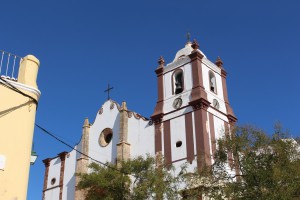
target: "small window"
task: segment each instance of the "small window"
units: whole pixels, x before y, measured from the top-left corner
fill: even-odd
[[[216,79],[214,74],[211,70],[209,73],[209,77],[210,91],[211,91],[215,93],[217,93],[216,83]]]
[[[178,148],[182,146],[182,141],[177,141],[176,144],[177,149]]]
[[[101,133],[99,138],[99,142],[100,146],[104,147],[108,145],[111,141],[113,136],[113,132],[112,129],[108,128],[105,128]]]
[[[174,72],[172,80],[173,84],[173,93],[177,94],[182,93],[182,92],[184,88],[183,76],[183,72],[180,68],[179,70],[177,70]]]
[[[52,178],[51,181],[51,185],[54,185],[56,182],[56,178]]]

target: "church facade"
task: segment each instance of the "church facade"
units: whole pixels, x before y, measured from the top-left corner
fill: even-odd
[[[213,164],[212,156],[216,149],[215,140],[222,136],[237,120],[229,103],[226,82],[226,72],[223,67],[223,63],[219,57],[215,63],[211,62],[199,48],[198,42],[186,42],[186,46],[177,52],[173,61],[167,65],[162,57],[158,60],[158,66],[155,70],[157,77],[157,87],[158,99],[152,115],[148,119],[128,109],[125,101],[120,105],[112,100],[106,101],[99,110],[94,123],[90,124],[88,118],[84,121],[81,140],[72,152],[60,152],[57,157],[44,159],[45,171],[43,194],[43,199],[50,200],[84,199],[84,192],[76,189],[78,178],[74,173],[88,173],[88,165],[94,159],[103,163],[108,162],[116,163],[121,160],[148,154],[152,155],[163,154],[166,163],[171,163],[177,168],[185,163],[189,163],[188,170],[192,170],[197,167],[201,168],[204,164]]]

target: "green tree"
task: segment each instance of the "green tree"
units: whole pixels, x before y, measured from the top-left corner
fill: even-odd
[[[217,149],[214,156],[214,164],[203,168],[200,172],[186,175],[187,188],[195,188],[190,190],[190,196],[195,196],[203,194],[214,199],[231,199],[236,200],[240,199],[285,200],[289,200],[300,199],[300,152],[299,143],[292,139],[287,139],[287,133],[283,132],[279,125],[275,127],[275,133],[270,136],[265,133],[261,130],[249,126],[236,128],[231,133],[225,134],[225,136],[217,141]]]
[[[123,200],[162,199],[164,198],[169,199],[178,199],[178,190],[179,178],[174,175],[174,169],[171,165],[166,166],[161,163],[163,163],[162,159],[154,158],[149,155],[145,157],[139,157],[122,162],[116,171],[117,166],[112,164],[107,163],[108,167],[94,163],[89,166],[91,171],[89,174],[77,174],[80,176],[81,180],[78,185],[79,189],[85,189],[87,192],[86,200],[96,200],[100,199],[109,200]]]

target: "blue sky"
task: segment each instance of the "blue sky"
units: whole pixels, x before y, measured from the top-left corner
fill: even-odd
[[[73,146],[79,141],[84,118],[88,117],[92,124],[97,112],[106,99],[104,91],[109,83],[114,87],[111,93],[111,98],[120,103],[127,100],[128,108],[148,117],[152,114],[156,101],[156,76],[154,72],[159,56],[163,56],[168,64],[172,61],[177,51],[183,47],[186,41],[185,34],[190,31],[192,39],[197,39],[201,49],[212,62],[220,55],[228,72],[227,81],[229,99],[240,124],[252,124],[271,133],[275,122],[280,121],[285,128],[290,130],[291,136],[300,136],[299,116],[300,84],[300,69],[299,65],[300,51],[300,2],[296,0],[261,0],[243,1],[237,0],[227,1],[219,0],[205,1],[201,0],[181,1],[97,1],[3,1],[0,5],[0,49],[22,56],[34,54],[41,62],[38,78],[38,86],[42,93],[35,121]],[[70,151],[67,147],[59,143],[35,128],[34,138],[35,150],[40,155],[35,165],[31,167],[28,195],[29,200],[41,199],[42,195],[44,168],[42,160],[49,157],[54,157],[62,151]]]

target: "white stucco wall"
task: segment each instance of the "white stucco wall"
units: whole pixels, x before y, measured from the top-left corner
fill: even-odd
[[[130,152],[131,158],[134,158],[140,155],[144,155],[149,154],[153,156],[155,155],[154,144],[154,125],[149,125],[149,121],[145,121],[142,119],[136,119],[133,115],[132,117],[128,119],[128,142],[131,146],[130,147]]]
[[[49,168],[47,184],[47,189],[50,189],[46,191],[45,192],[45,199],[48,200],[52,200],[59,199],[59,195],[60,187],[59,188],[60,175],[61,161],[59,157],[55,157],[57,158],[52,159],[49,164]],[[54,177],[55,179],[55,183],[51,185],[51,181]]]
[[[47,188],[50,188],[55,187],[59,185],[60,175],[61,161],[59,157],[52,159],[50,162],[48,175]],[[52,186],[51,181],[54,177],[56,180],[54,184]]]
[[[103,109],[103,113],[101,114],[97,113],[97,115],[95,120],[93,124],[90,128],[89,141],[89,156],[97,160],[105,163],[106,162],[111,162],[115,163],[115,160],[117,155],[117,151],[116,144],[118,143],[119,139],[119,134],[120,126],[119,128],[120,119],[120,115],[117,107],[114,103],[114,108],[110,110],[111,101],[106,101],[102,107]],[[104,147],[100,146],[99,142],[99,138],[101,133],[105,128],[111,128],[113,131],[113,136],[111,141],[108,145]]]
[[[207,92],[207,97],[208,101],[212,103],[214,98],[215,99],[219,102],[220,107],[219,110],[224,113],[226,113],[226,109],[224,99],[222,82],[221,71],[220,69],[209,61],[207,59],[203,58],[202,68],[203,82],[204,87],[206,92]],[[212,71],[214,74],[216,79],[216,83],[217,93],[215,93],[210,90],[209,71]]]
[[[223,135],[224,137],[224,132],[225,130],[224,125],[224,121],[221,119],[215,116],[214,117],[214,124],[215,134],[215,138],[216,140],[222,137]]]
[[[63,184],[64,184],[63,188],[62,199],[66,200],[69,199],[74,199],[75,197],[75,180],[76,162],[78,155],[77,155],[78,153],[74,150],[73,150],[67,154],[65,161],[64,179]],[[77,148],[76,146],[75,148]]]
[[[186,139],[185,120],[185,116],[179,116],[181,117],[174,118],[174,119],[170,121],[170,125],[171,143],[172,159],[173,161],[176,160],[182,159],[187,157],[186,143]],[[176,147],[176,143],[177,141],[181,141],[182,143],[181,147]]]
[[[187,106],[190,99],[191,92],[192,86],[192,74],[191,63],[187,63],[191,60],[189,58],[185,58],[185,59],[172,63],[166,66],[164,70],[163,83],[164,81],[164,103],[163,112],[166,113],[170,112],[174,110],[173,106],[173,102],[176,98],[180,97],[183,101],[181,107],[186,106]],[[174,71],[173,69],[179,66],[180,66],[178,69],[180,69],[183,71],[184,85],[184,89],[182,93],[178,94],[173,94],[173,90],[174,86],[171,85],[175,83],[173,83],[172,80],[172,76]]]
[[[59,195],[60,189],[61,188],[57,187],[51,190],[46,191],[45,194],[45,199],[48,200],[57,200],[59,199]]]

